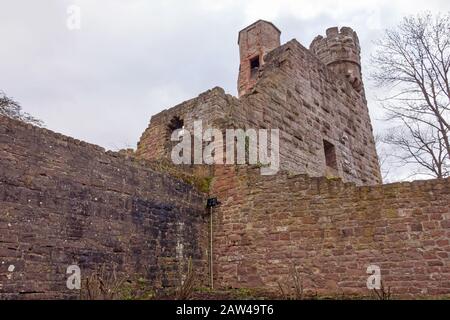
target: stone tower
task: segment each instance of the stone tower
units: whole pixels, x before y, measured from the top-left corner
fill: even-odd
[[[238,93],[239,97],[248,92],[255,84],[260,67],[264,64],[264,58],[265,54],[280,46],[280,37],[281,31],[271,23],[263,20],[259,20],[239,32],[238,42],[240,53],[240,62],[238,82]]]
[[[364,96],[364,89],[362,80],[361,65],[359,40],[357,34],[350,27],[342,27],[339,31],[338,27],[333,27],[326,30],[326,37],[318,36],[313,40],[310,46],[310,50],[314,54],[334,72],[338,75],[344,76],[352,84],[353,88],[363,96]]]

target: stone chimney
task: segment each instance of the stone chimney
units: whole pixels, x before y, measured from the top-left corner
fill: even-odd
[[[240,53],[240,62],[238,82],[238,93],[239,97],[249,92],[255,85],[261,67],[264,63],[264,58],[265,54],[280,46],[280,37],[281,31],[269,21],[259,20],[258,21],[245,28],[239,32],[238,42]]]

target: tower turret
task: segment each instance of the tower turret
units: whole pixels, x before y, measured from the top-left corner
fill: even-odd
[[[258,21],[245,28],[239,32],[238,44],[240,51],[240,62],[238,82],[238,95],[241,96],[249,91],[255,84],[260,67],[264,64],[264,58],[265,54],[280,46],[280,37],[281,31],[271,23],[263,20],[258,20]]]
[[[355,90],[364,95],[364,89],[362,80],[360,50],[360,46],[358,37],[355,31],[348,27],[343,27],[339,30],[337,27],[333,27],[326,30],[326,37],[318,36],[313,40],[310,46],[310,50],[325,64],[334,72],[347,78]]]

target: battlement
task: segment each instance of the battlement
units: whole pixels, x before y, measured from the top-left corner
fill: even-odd
[[[360,93],[364,93],[361,70],[361,59],[360,55],[361,51],[358,37],[356,32],[352,29],[348,27],[342,27],[339,31],[338,27],[333,27],[326,30],[326,37],[319,35],[313,40],[310,46],[310,50],[314,54],[336,74],[341,75],[348,79],[354,88]]]

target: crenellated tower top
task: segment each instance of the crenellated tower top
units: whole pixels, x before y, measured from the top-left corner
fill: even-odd
[[[314,54],[334,72],[347,78],[355,90],[364,95],[364,89],[362,80],[360,52],[361,52],[358,36],[354,30],[348,27],[342,27],[339,31],[338,27],[333,27],[326,30],[326,37],[318,36],[313,40],[310,46],[310,51]]]

